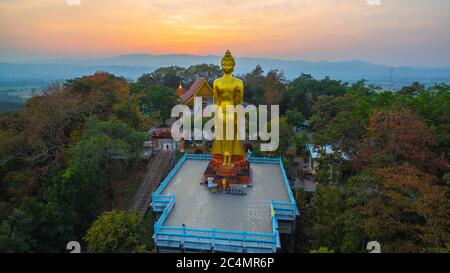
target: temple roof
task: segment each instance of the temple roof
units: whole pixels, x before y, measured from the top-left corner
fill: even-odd
[[[153,128],[149,130],[149,136],[153,139],[173,139],[173,137],[185,138],[185,133],[183,132],[178,133],[175,131],[173,132],[173,136],[172,134],[171,127],[165,127],[161,128]]]
[[[193,82],[193,83],[190,87],[181,97],[182,102],[185,104],[189,104],[191,99],[196,96],[206,97],[210,96],[209,97],[213,96],[213,91],[211,87],[209,85],[205,78],[199,77]]]

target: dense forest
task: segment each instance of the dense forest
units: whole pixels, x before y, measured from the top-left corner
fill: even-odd
[[[301,214],[297,229],[296,252],[366,252],[367,241],[380,241],[384,252],[450,252],[449,214],[450,176],[448,165],[450,151],[450,85],[438,84],[428,88],[416,82],[399,90],[383,90],[376,86],[368,86],[364,80],[351,84],[327,78],[317,79],[303,73],[290,82],[286,80],[282,71],[272,70],[265,73],[260,65],[251,72],[240,76],[245,83],[244,101],[254,104],[280,104],[280,146],[275,155],[283,158],[290,179],[302,179],[293,160],[306,154],[305,144],[312,143],[319,147],[333,145],[333,154],[322,151],[316,178],[319,184],[314,195],[295,188],[295,193]],[[175,90],[181,82],[186,88],[199,75],[211,81],[221,75],[219,66],[202,64],[185,68],[174,66],[160,68],[132,82],[105,72],[52,84],[41,94],[30,98],[22,109],[4,114],[0,118],[0,252],[65,252],[67,241],[81,241],[84,249],[94,252],[152,252],[151,224],[132,213],[124,213],[124,206],[138,183],[145,164],[141,156],[147,128],[169,119],[171,107],[180,102]],[[295,133],[292,128],[300,126],[306,119],[311,123],[311,135]],[[344,160],[344,153],[350,160]]]

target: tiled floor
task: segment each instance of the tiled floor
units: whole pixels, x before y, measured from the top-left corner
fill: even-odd
[[[285,186],[280,168],[278,164],[273,164],[251,163],[251,174],[253,183],[253,187],[248,188],[247,195],[236,195],[215,193],[211,193],[205,185],[200,185],[202,175],[208,164],[208,160],[186,160],[173,179],[163,191],[162,195],[176,194],[176,201],[175,206],[163,226],[182,226],[209,229],[213,228],[237,231],[249,231],[267,233],[272,233],[270,201],[289,201],[288,193]]]

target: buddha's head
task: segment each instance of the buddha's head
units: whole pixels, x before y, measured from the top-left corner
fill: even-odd
[[[221,61],[222,70],[224,74],[229,74],[233,72],[234,71],[235,61],[229,50],[227,50]]]

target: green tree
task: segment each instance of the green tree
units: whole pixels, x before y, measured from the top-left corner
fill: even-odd
[[[22,232],[21,228],[25,225],[30,224],[30,219],[20,210],[16,209],[6,220],[0,223],[0,253],[21,253],[29,251],[29,246],[26,241]]]
[[[311,75],[305,74],[301,74],[300,76],[293,80],[288,85],[286,95],[284,99],[288,109],[295,109],[303,114],[308,119],[312,114],[312,106],[319,96],[343,96],[347,85],[339,81],[333,80],[327,77],[321,80],[314,79]]]
[[[87,232],[84,238],[88,245],[88,251],[91,252],[116,253],[137,252],[146,252],[148,241],[148,236],[141,217],[136,212],[132,212],[128,214],[122,211],[111,210],[104,213],[94,222]]]
[[[358,115],[358,105],[355,97],[349,95],[336,97],[328,96],[323,96],[319,97],[314,105],[311,120],[312,129],[314,133],[313,138],[314,143],[321,147],[320,152],[321,156],[319,165],[320,171],[325,173],[332,172],[329,176],[338,183],[342,183],[344,179],[343,174],[345,167],[345,162],[349,159],[348,157],[353,148],[359,141],[365,131],[365,118]],[[332,151],[327,151],[325,148],[326,144],[332,147]]]
[[[171,117],[171,111],[173,107],[179,103],[179,98],[177,94],[175,89],[162,86],[149,86],[144,91],[144,95],[140,99],[141,111],[147,116],[157,115],[157,120],[164,124],[165,124],[165,121]]]
[[[425,90],[425,86],[421,84],[418,82],[414,82],[409,86],[408,86],[401,88],[398,92],[399,94],[404,95],[412,95],[414,96]]]
[[[116,178],[123,170],[137,159],[145,136],[135,130],[142,128],[142,117],[136,106],[136,102],[130,94],[129,84],[125,79],[103,72],[98,72],[93,75],[53,84],[41,94],[30,98],[23,109],[0,118],[0,232],[2,251],[12,252],[16,251],[47,252],[64,251],[66,243],[71,240],[79,240],[101,209],[99,200],[108,201],[108,188],[111,178]],[[94,115],[98,118],[88,118]]]
[[[149,86],[153,86],[157,85],[166,87],[175,90],[183,80],[183,74],[185,70],[184,68],[177,66],[169,66],[167,67],[161,67],[150,73],[143,74],[142,76],[138,78],[137,82],[143,86],[147,87]]]
[[[326,247],[321,247],[319,248],[314,250],[310,250],[309,253],[334,253],[334,250],[331,250]]]
[[[313,250],[325,245],[335,250],[340,250],[344,233],[344,223],[342,217],[345,207],[344,197],[335,186],[329,186],[319,185],[317,188],[311,203],[311,210],[312,224],[310,232]]]
[[[62,221],[62,219],[68,219],[73,215],[71,211],[60,207],[57,213],[56,207],[48,205],[37,197],[26,197],[21,203],[1,224],[0,233],[6,241],[5,248],[1,251],[10,252],[18,252],[22,251],[37,252],[57,252],[63,250],[66,243],[72,239],[76,239],[73,235],[74,233],[72,221],[77,221],[74,217],[69,220]],[[68,223],[70,225],[63,225]]]
[[[244,101],[252,104],[257,105],[264,104],[264,78],[265,80],[264,72],[261,66],[257,65],[253,71],[244,75],[243,79],[244,85]]]
[[[121,140],[129,146],[127,148],[130,155],[130,159],[136,159],[139,155],[142,149],[142,142],[146,139],[145,134],[135,129],[128,124],[114,119],[103,121],[99,119],[95,116],[88,118],[85,125],[86,126],[85,130],[82,135],[83,139],[88,139],[93,136],[98,135],[105,135],[115,140]]]
[[[307,156],[307,150],[305,145],[309,143],[310,142],[308,136],[306,132],[302,134],[295,136],[295,140],[296,154],[297,155],[304,158]]]
[[[263,83],[264,97],[264,101],[266,105],[280,105],[283,103],[283,99],[285,94],[286,88],[285,82],[286,82],[283,71],[280,71],[276,69],[269,71],[264,79]],[[285,108],[280,106],[282,114]]]
[[[302,113],[295,110],[287,110],[285,113],[286,118],[287,116],[287,121],[292,125],[297,127],[301,126],[305,119]]]
[[[300,253],[308,252],[310,248],[310,240],[311,218],[312,218],[308,195],[303,189],[294,189],[296,203],[299,211],[300,215],[296,222],[295,235],[296,240],[295,241],[295,247],[294,252],[302,252]]]
[[[220,66],[212,64],[197,64],[199,65],[194,65],[190,66],[184,70],[183,75],[183,82],[188,86],[193,83],[194,80],[198,77],[202,77],[206,79],[210,86],[213,86],[213,80],[221,76],[222,74]]]
[[[100,205],[102,194],[106,191],[111,194],[111,179],[119,175],[121,170],[120,166],[137,159],[144,136],[143,134],[136,131],[131,127],[117,120],[101,121],[94,117],[87,121],[86,129],[80,141],[73,145],[69,151],[71,157],[66,168],[55,175],[46,189],[43,197],[45,204],[40,213],[45,215],[44,219],[51,222],[51,226],[55,228],[54,232],[46,230],[45,224],[41,226],[43,233],[56,234],[53,240],[56,248],[61,249],[69,240],[78,238],[84,233],[100,211]]]
[[[291,124],[289,124],[287,117],[283,116],[279,118],[279,146],[276,152],[278,154],[284,156],[286,156],[290,147],[291,147],[291,140],[293,139],[294,135],[293,129]]]
[[[429,88],[420,92],[410,100],[407,106],[428,126],[435,136],[438,142],[440,150],[447,152],[447,157],[450,156],[450,111],[447,109],[450,109],[450,85],[442,84],[437,84]]]

